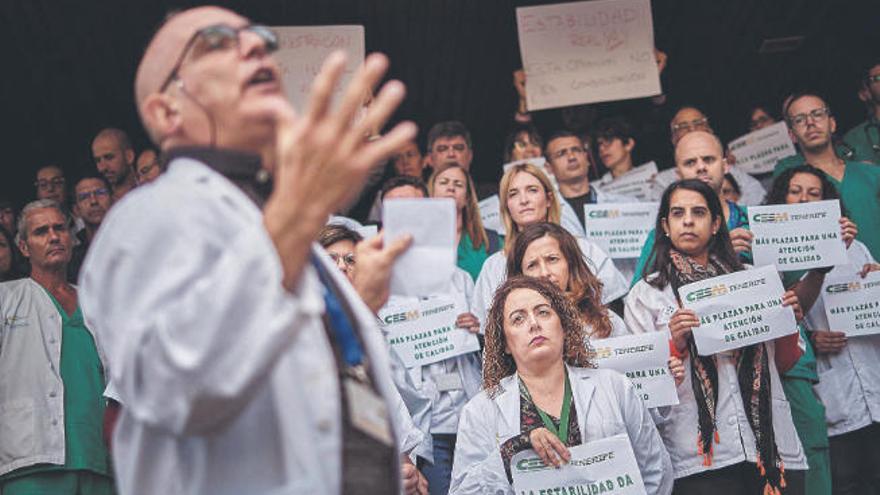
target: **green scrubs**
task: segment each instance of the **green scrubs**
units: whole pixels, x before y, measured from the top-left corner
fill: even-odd
[[[826,175],[839,191],[847,215],[858,226],[858,232],[856,238],[865,244],[875,259],[880,259],[880,166],[858,162],[846,161],[844,176],[842,182]],[[779,162],[774,169],[774,178],[787,169],[804,164],[803,156],[789,157]]]
[[[64,391],[65,462],[62,466],[43,464],[19,469],[0,477],[0,492],[4,495],[109,495],[115,492],[111,472],[109,457],[102,435],[105,402],[103,395],[105,386],[101,362],[92,335],[85,325],[79,306],[72,315],[68,315],[56,299],[46,291],[62,319],[62,332],[60,370]]]
[[[478,277],[483,265],[488,257],[492,254],[490,246],[482,245],[478,249],[473,248],[473,243],[468,233],[464,231],[461,236],[457,251],[457,266],[470,274],[471,277],[475,282]],[[495,234],[498,239],[496,250],[503,246],[503,237],[499,235]],[[492,235],[487,232],[487,236]]]
[[[871,118],[853,128],[845,134],[843,138],[844,142],[852,148],[853,154],[849,159],[853,161],[880,163],[880,122],[873,118]],[[877,152],[873,147],[878,146]]]

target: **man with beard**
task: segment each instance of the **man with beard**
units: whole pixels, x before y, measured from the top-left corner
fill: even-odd
[[[111,128],[101,130],[92,141],[92,155],[98,171],[105,177],[112,187],[112,201],[116,202],[137,185],[136,177],[133,166],[135,158],[135,154],[127,134],[122,130]]]
[[[867,64],[866,70],[861,74],[858,96],[866,106],[868,111],[868,119],[850,130],[844,136],[844,142],[854,149],[851,161],[862,161],[876,163],[880,163],[880,57]]]

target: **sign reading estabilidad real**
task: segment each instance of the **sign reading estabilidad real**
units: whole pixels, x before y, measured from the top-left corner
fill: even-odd
[[[527,106],[530,111],[589,103],[653,96],[661,93],[658,70],[654,54],[654,39],[650,0],[594,0],[529,7],[520,7],[516,9],[519,42],[526,79]]]

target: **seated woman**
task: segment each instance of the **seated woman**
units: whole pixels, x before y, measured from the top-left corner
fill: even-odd
[[[680,308],[677,291],[685,284],[744,269],[731,246],[719,199],[712,189],[700,180],[684,180],[671,184],[662,195],[656,226],[657,235],[648,272],[632,289],[625,303],[625,320],[632,333],[660,331],[670,332],[676,351],[684,361],[685,379],[677,388],[680,404],[664,409],[658,428],[675,467],[675,490],[677,494],[724,494],[803,493],[806,464],[803,450],[795,431],[789,406],[778,373],[791,367],[801,357],[796,333],[779,339],[709,356],[698,356],[691,330],[700,324],[695,311]],[[789,290],[783,298],[783,305],[797,306],[797,296]]]
[[[510,459],[519,452],[532,448],[547,465],[557,466],[571,459],[568,447],[619,434],[628,435],[648,494],[669,494],[672,483],[671,464],[651,417],[627,378],[614,371],[592,368],[580,313],[566,296],[548,280],[526,277],[514,277],[504,282],[495,294],[487,325],[484,355],[483,390],[464,407],[460,421],[450,494],[513,494],[509,469]]]
[[[560,206],[550,181],[544,173],[535,166],[525,163],[511,167],[503,176],[500,183],[500,204],[501,216],[507,233],[504,250],[494,254],[487,259],[476,282],[472,311],[481,322],[485,322],[487,312],[495,290],[506,279],[506,259],[520,232],[529,225],[541,222],[560,223]],[[605,252],[592,242],[578,238],[577,244],[590,270],[602,283],[604,288],[601,298],[603,305],[625,296],[629,284]]]
[[[503,243],[503,239],[496,231],[489,229],[484,229],[480,215],[474,183],[468,172],[458,165],[452,165],[433,173],[428,182],[429,196],[433,198],[441,198],[448,197],[455,201],[457,213],[456,235],[458,240],[457,247],[457,266],[467,272],[473,280],[477,278],[486,259],[500,249]]]
[[[805,404],[816,398],[806,395],[814,390],[822,403],[814,406],[805,420],[818,415],[824,429],[804,420],[805,428],[798,428],[802,441],[819,440],[819,460],[809,457],[808,484],[825,486],[825,492],[848,494],[877,492],[880,485],[880,417],[880,335],[847,336],[843,329],[830,330],[823,299],[819,297],[807,311],[806,322],[816,355],[814,363],[807,369],[812,388],[797,394]],[[790,204],[835,199],[839,199],[839,192],[823,172],[809,164],[789,169],[776,177],[767,199],[768,204]],[[825,294],[826,278],[866,276],[869,272],[880,270],[880,266],[863,243],[854,239],[858,229],[848,218],[841,218],[842,237],[847,246],[848,264],[828,269],[813,270],[803,275],[801,283],[818,276],[819,294]],[[807,381],[792,376],[790,371],[786,376],[786,392],[793,404],[792,387]],[[830,480],[812,481],[813,470],[820,465],[827,470],[830,461]]]

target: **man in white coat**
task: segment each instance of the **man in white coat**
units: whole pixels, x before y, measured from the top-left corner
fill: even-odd
[[[345,57],[337,52],[330,56],[314,82],[308,106],[295,116],[282,88],[279,67],[270,55],[279,42],[272,31],[223,8],[199,7],[169,17],[150,42],[136,73],[135,90],[139,112],[146,129],[169,161],[168,171],[148,186],[131,192],[108,216],[92,246],[81,275],[81,303],[107,357],[111,381],[123,407],[114,436],[114,461],[121,494],[230,494],[395,493],[401,482],[400,452],[416,447],[418,431],[407,437],[405,409],[391,379],[381,334],[370,311],[323,251],[311,244],[328,217],[356,195],[371,168],[415,136],[415,125],[402,123],[381,138],[366,140],[369,129],[380,128],[405,95],[402,83],[390,81],[378,93],[364,119],[354,123],[354,114],[388,67],[383,55],[369,56],[332,110],[330,98],[345,68]],[[386,296],[390,266],[410,241],[403,239],[383,245],[378,241],[361,261],[372,259],[371,276],[360,279],[359,292],[380,299]],[[415,490],[411,466],[402,472],[410,492]]]

